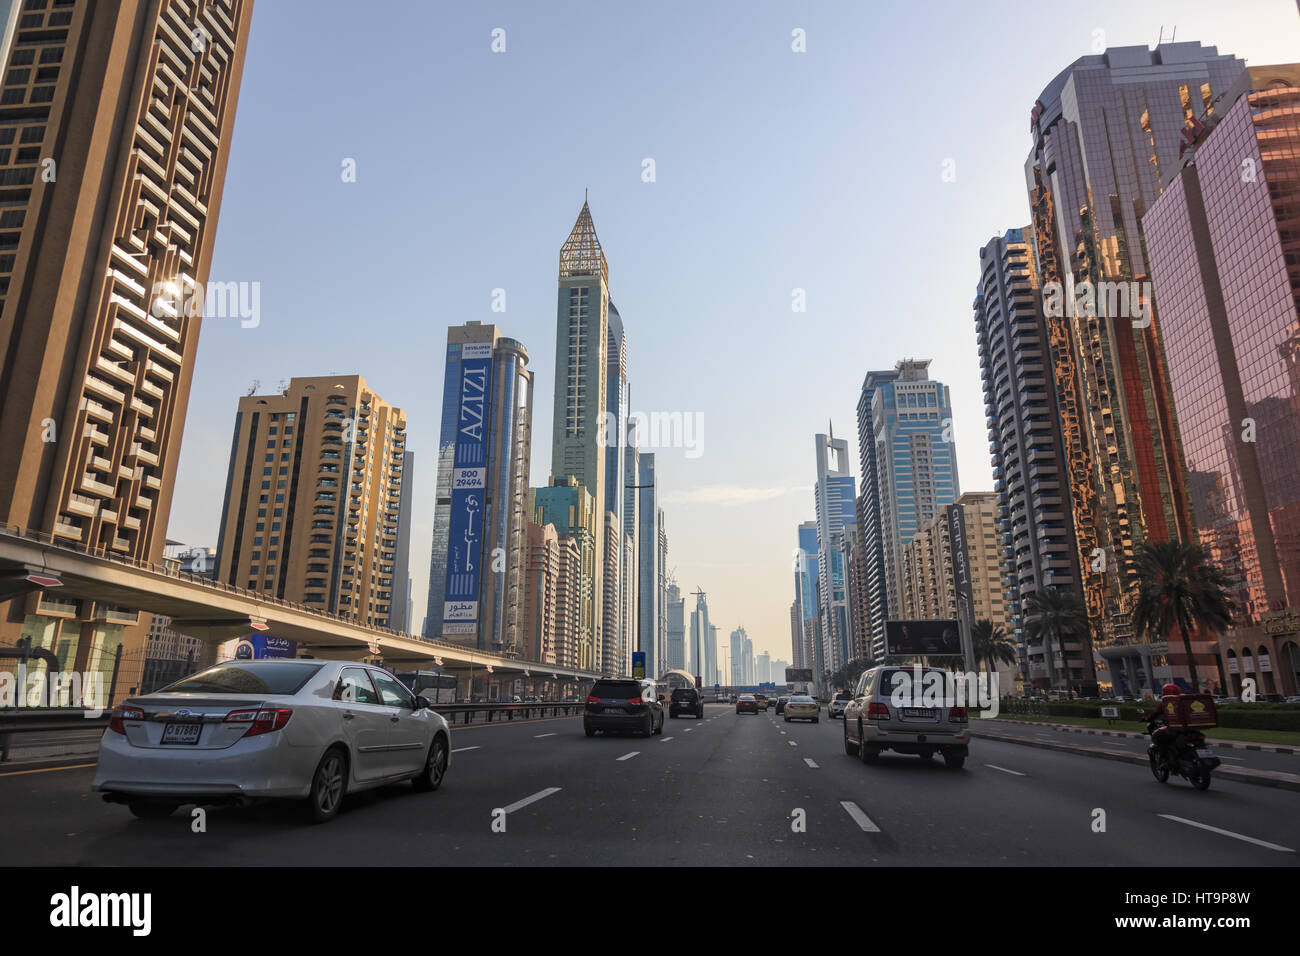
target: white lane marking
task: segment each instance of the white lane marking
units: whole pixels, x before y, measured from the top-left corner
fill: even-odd
[[[812,769],[818,769],[819,765],[811,758],[804,758],[805,763]]]
[[[1156,814],[1163,818],[1233,838],[1259,846],[1287,853],[1295,853],[1294,849],[1254,838],[1216,827],[1169,814]]]
[[[481,749],[479,745],[473,745],[475,746],[470,746],[454,749],[449,752],[454,753],[459,753],[474,750]]]
[[[546,733],[542,734],[534,735],[534,739],[539,739],[557,735],[553,732],[549,732],[551,733]]]
[[[691,731],[695,728],[688,728],[684,730],[684,734],[685,733],[693,732]]]
[[[625,761],[634,757],[637,756],[640,752],[634,751],[617,758],[617,761]]]
[[[671,735],[667,737],[662,737],[660,742],[665,743],[674,739]]]
[[[1025,776],[1024,773],[1012,770],[995,765],[985,764],[986,767],[1017,776]]]
[[[792,740],[793,741],[788,741],[789,746],[798,746],[797,742]]]
[[[881,832],[878,826],[852,801],[841,801],[841,805],[848,814],[861,829],[866,832]]]
[[[782,730],[783,731],[779,731],[781,735],[786,735],[786,732]]]
[[[555,787],[550,787],[533,794],[503,808],[505,813],[511,813],[560,791],[561,788]]]

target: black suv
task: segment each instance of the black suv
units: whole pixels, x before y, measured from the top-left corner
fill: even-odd
[[[669,718],[676,718],[683,715],[689,714],[700,720],[704,714],[703,699],[696,688],[679,688],[672,691],[669,707]]]
[[[634,731],[648,737],[663,730],[664,716],[662,697],[656,696],[656,686],[654,681],[631,678],[621,679],[607,678],[596,681],[586,699],[584,718],[584,731],[589,738],[597,732]]]

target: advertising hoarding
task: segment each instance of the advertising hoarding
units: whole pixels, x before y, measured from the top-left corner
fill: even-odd
[[[448,543],[448,555],[442,631],[444,635],[476,634],[478,622],[478,603],[483,555],[484,503],[492,387],[492,346],[489,342],[462,345],[456,437],[454,450]]]
[[[885,621],[886,653],[890,655],[923,656],[928,655],[962,655],[962,650],[957,620],[939,620],[914,621]]]

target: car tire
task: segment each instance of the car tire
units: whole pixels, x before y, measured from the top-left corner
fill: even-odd
[[[162,819],[168,817],[178,808],[180,804],[162,801],[140,800],[134,800],[127,803],[129,811],[139,819]]]
[[[449,750],[446,739],[440,732],[435,737],[428,754],[425,766],[421,773],[412,779],[413,788],[416,792],[425,793],[438,790],[444,778],[449,759]]]
[[[848,737],[847,724],[846,720],[843,729],[843,737],[845,753],[849,756],[857,757],[859,752],[859,745],[852,742]]]
[[[589,726],[584,726],[584,731],[586,736],[590,738],[595,735],[595,730]]]
[[[815,723],[819,723],[820,717],[819,719],[819,716],[817,717],[812,718],[812,722]]]
[[[791,722],[791,718],[787,715],[784,719],[784,721],[788,723]]]
[[[330,821],[338,814],[347,789],[348,760],[345,753],[340,747],[331,747],[322,757],[313,775],[307,803],[312,822],[318,824]]]
[[[652,715],[647,714],[645,725],[641,732],[641,735],[648,738],[654,735],[654,723]]]
[[[965,759],[965,755],[944,754],[944,760],[946,768],[955,770],[960,769],[964,766]]]
[[[670,715],[670,719],[677,719],[678,715],[677,713],[671,711]]]
[[[661,719],[656,730],[653,732],[656,734],[662,735],[663,729],[663,723],[662,719]]]

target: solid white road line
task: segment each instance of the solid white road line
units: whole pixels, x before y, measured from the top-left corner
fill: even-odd
[[[511,813],[560,791],[561,788],[555,787],[550,787],[522,799],[504,808],[505,813]]]
[[[985,764],[986,767],[1017,776],[1025,776],[1024,773],[1012,770],[995,765]]]
[[[625,761],[637,756],[640,752],[634,751],[617,758],[617,761]]]
[[[1216,827],[1169,814],[1156,814],[1163,818],[1233,838],[1256,845],[1282,852],[1295,853],[1294,849],[1254,838]]]
[[[536,735],[534,735],[534,739],[539,739],[556,735],[556,733],[552,732],[551,733],[547,733]]]
[[[474,750],[481,749],[478,745],[463,747],[451,750],[451,754]]]
[[[810,758],[804,758],[805,763],[812,769],[818,769],[818,765],[815,761]]]
[[[841,805],[848,814],[861,829],[866,832],[881,832],[878,826],[852,801],[841,801]]]

